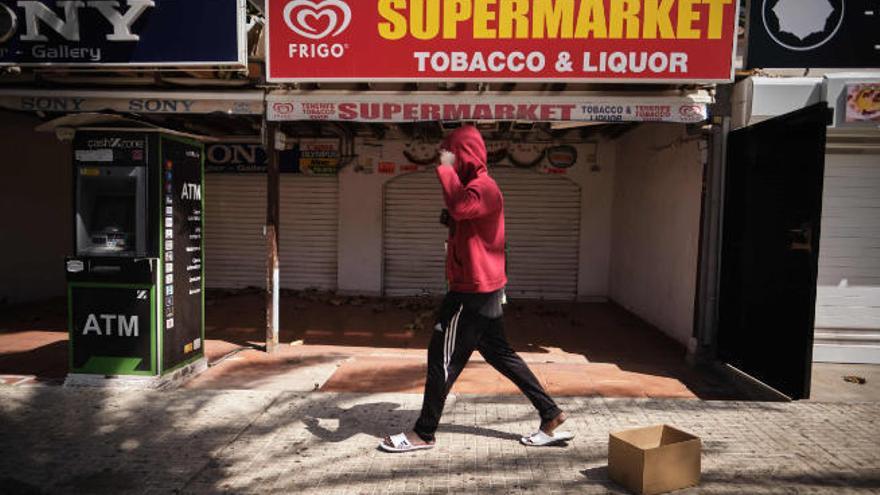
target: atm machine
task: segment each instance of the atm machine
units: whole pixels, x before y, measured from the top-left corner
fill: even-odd
[[[66,259],[70,342],[68,386],[116,383],[145,383],[150,387],[164,386],[204,369],[203,176],[204,148],[199,141],[161,130],[77,130],[73,139],[74,254]]]

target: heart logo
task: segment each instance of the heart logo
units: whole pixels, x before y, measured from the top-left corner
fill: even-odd
[[[343,32],[349,25],[352,17],[350,7],[341,0],[325,0],[318,2],[310,0],[292,0],[285,7],[283,13],[286,24],[294,32],[303,37],[315,40],[323,39],[328,36],[336,36]],[[326,23],[323,29],[319,27]]]
[[[280,115],[288,115],[294,112],[295,108],[292,103],[274,103],[273,108],[274,112]]]

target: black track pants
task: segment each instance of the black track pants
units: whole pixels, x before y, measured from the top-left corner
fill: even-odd
[[[427,377],[421,413],[413,430],[424,440],[433,442],[448,393],[475,349],[479,351],[486,361],[498,371],[513,382],[531,402],[545,421],[555,418],[561,412],[523,360],[511,348],[504,334],[502,318],[488,319],[460,304],[445,311],[441,308],[440,320],[434,331],[429,345]]]

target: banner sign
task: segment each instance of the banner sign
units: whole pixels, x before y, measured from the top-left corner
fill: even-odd
[[[295,143],[292,149],[281,151],[279,155],[279,167],[281,173],[312,175],[335,175],[338,171],[341,160],[338,142],[333,140],[304,140],[299,143]],[[239,143],[232,142],[206,145],[206,161],[205,172],[210,173],[222,173],[242,174],[267,173],[268,157],[264,147],[258,143]]]
[[[266,173],[267,169],[268,157],[264,147],[257,143],[231,143],[206,144],[205,173]]]
[[[0,0],[0,65],[43,66],[149,66],[245,66],[247,48],[244,28],[245,0],[125,0],[103,1],[65,0]]]
[[[264,110],[263,93],[258,91],[232,93],[186,92],[77,91],[15,90],[0,89],[0,108],[22,111],[61,112],[65,113],[110,111],[147,114],[151,113],[166,114],[199,114],[216,113],[250,115],[261,115]]]
[[[312,142],[306,141],[301,142],[298,147],[299,155],[297,162],[300,173],[315,175],[334,175],[338,172],[341,162],[341,155],[338,142],[321,140]]]
[[[849,123],[870,122],[880,124],[880,82],[869,84],[857,84],[847,85],[846,90],[846,112],[845,122]]]
[[[406,81],[421,80],[450,81],[586,81],[707,83],[731,81],[738,9],[736,0],[319,0],[268,0],[266,50],[269,82],[330,81]]]
[[[429,121],[485,120],[564,121],[589,122],[662,122],[693,123],[706,120],[708,116],[707,104],[712,100],[707,96],[696,95],[687,97],[612,97],[598,98],[571,96],[450,95],[442,94],[377,94],[308,95],[270,94],[267,99],[267,114],[270,121],[294,121],[298,120],[376,122],[387,123]]]
[[[752,0],[748,28],[748,52],[746,58],[746,68],[880,68],[880,14],[877,0]]]

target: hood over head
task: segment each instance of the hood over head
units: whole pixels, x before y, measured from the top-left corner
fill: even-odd
[[[459,128],[454,131],[444,139],[441,148],[452,152],[456,159],[454,167],[462,183],[466,184],[482,173],[487,173],[487,153],[485,143],[480,132],[473,126],[467,125]]]

